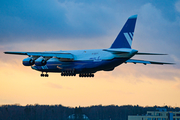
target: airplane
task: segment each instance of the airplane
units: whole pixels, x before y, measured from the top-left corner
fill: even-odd
[[[103,49],[97,49],[79,50],[57,51],[35,52],[4,52],[5,54],[26,55],[30,57],[24,59],[22,62],[24,66],[31,66],[32,69],[42,72],[41,77],[49,77],[48,73],[51,72],[61,73],[61,76],[76,76],[76,74],[79,74],[79,77],[94,77],[94,73],[98,71],[110,71],[114,70],[114,68],[124,63],[141,63],[145,65],[148,64],[156,64],[160,65],[167,64],[175,64],[173,63],[158,62],[142,60],[131,59],[133,56],[138,55],[166,55],[168,54],[148,53],[142,53],[137,50],[131,48],[132,43],[133,39],[135,26],[137,18],[137,15],[132,15],[134,16],[130,16],[124,25],[122,29],[110,47],[111,48]],[[42,73],[47,73],[45,74]]]

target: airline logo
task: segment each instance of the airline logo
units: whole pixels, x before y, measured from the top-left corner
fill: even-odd
[[[132,45],[133,34],[135,33],[131,32],[128,32],[130,33],[123,33],[130,46]]]

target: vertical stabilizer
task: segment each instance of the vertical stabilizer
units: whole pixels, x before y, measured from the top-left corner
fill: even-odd
[[[113,43],[110,48],[131,48],[133,38],[135,26],[137,18],[137,15],[132,15],[134,16],[129,17],[122,29]]]

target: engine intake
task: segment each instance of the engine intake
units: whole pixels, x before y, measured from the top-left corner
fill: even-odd
[[[39,57],[39,58],[35,60],[35,65],[38,66],[42,66],[46,65],[47,61],[46,63],[47,60],[45,58],[41,57]]]
[[[34,57],[27,57],[29,58],[25,58],[22,63],[23,63],[24,66],[32,66],[35,62],[33,58]]]

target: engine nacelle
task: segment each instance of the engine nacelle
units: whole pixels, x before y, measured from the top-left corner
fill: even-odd
[[[29,58],[25,58],[22,62],[24,66],[32,66],[35,62],[33,58],[31,57],[27,57]]]
[[[38,66],[42,66],[46,65],[47,61],[46,63],[47,60],[42,57],[39,57],[39,58],[35,60],[35,65]]]

